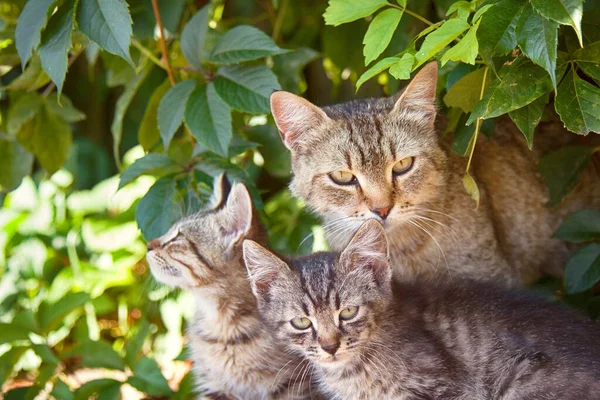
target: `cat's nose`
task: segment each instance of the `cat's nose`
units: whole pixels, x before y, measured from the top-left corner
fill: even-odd
[[[371,209],[372,212],[377,215],[384,220],[386,219],[389,214],[389,213],[393,206],[388,206],[384,207],[376,208]]]
[[[334,355],[339,348],[340,344],[339,340],[332,340],[330,341],[320,341],[321,348],[328,353],[332,355]]]
[[[157,239],[154,239],[147,243],[147,251],[151,251],[160,246],[160,241],[157,237]]]

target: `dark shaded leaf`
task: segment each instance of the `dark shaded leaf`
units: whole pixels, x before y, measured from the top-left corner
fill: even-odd
[[[128,379],[128,383],[137,389],[151,396],[167,396],[173,393],[169,386],[158,365],[153,359],[146,358],[142,358],[136,365],[134,369],[134,375]]]
[[[554,234],[554,237],[573,243],[580,243],[590,241],[600,241],[600,211],[589,209],[587,210],[581,210],[574,213],[565,218],[559,228]]]
[[[228,147],[232,137],[231,118],[231,109],[219,96],[216,92],[213,83],[211,82],[194,90],[190,96],[185,109],[185,117],[186,123],[194,137],[203,145],[210,150],[227,158],[228,152]]]
[[[127,366],[133,370],[138,361],[141,356],[140,353],[144,343],[150,332],[150,325],[146,318],[142,318],[136,328],[132,335],[127,340],[125,346],[125,362]]]
[[[573,69],[565,77],[559,86],[555,100],[555,108],[560,117],[567,129],[578,134],[586,135],[590,132],[595,132],[600,133],[600,88],[593,85],[580,78]]]
[[[187,23],[183,30],[180,43],[183,54],[187,61],[196,68],[201,68],[201,64],[204,60],[206,56],[203,50],[209,23],[211,7],[210,3],[209,3],[198,11]]]
[[[24,124],[32,119],[42,109],[43,99],[39,94],[34,92],[35,93],[26,93],[19,96],[11,105],[8,112],[8,120],[7,129],[9,134],[14,135],[19,131]]]
[[[596,80],[598,82],[600,82],[600,41],[587,45],[583,48],[578,50],[573,53],[572,58],[574,60],[584,73]]]
[[[514,49],[517,45],[516,32],[517,23],[523,9],[527,3],[520,0],[503,0],[496,3],[484,13],[481,18],[480,27],[477,32],[477,37],[479,44],[479,52],[486,61],[490,62],[493,56],[505,55]]]
[[[302,72],[305,66],[319,57],[319,53],[312,49],[303,47],[291,52],[273,56],[273,71],[277,76],[283,90],[284,90],[296,93],[302,92],[304,87],[306,87]]]
[[[528,4],[523,11],[516,28],[517,42],[523,53],[535,63],[545,69],[549,74],[555,87],[557,86],[556,71],[558,31],[558,24],[543,17],[533,10],[533,8]]]
[[[549,189],[550,195],[549,205],[553,206],[559,204],[564,196],[577,184],[579,175],[589,162],[594,149],[586,146],[565,146],[558,150],[542,157],[539,162],[538,168],[543,179]]]
[[[57,328],[60,324],[65,316],[85,304],[89,299],[89,295],[86,293],[79,292],[81,293],[69,293],[53,304],[46,301],[41,303],[37,314],[40,327],[43,332],[47,333]]]
[[[600,243],[592,243],[578,250],[569,260],[565,268],[565,284],[567,293],[576,293],[584,291],[593,287],[596,283],[600,281]]]
[[[42,36],[42,42],[39,51],[42,66],[48,75],[56,85],[59,97],[60,96],[68,67],[68,54],[72,44],[71,37],[71,33],[74,27],[74,14],[75,0],[68,0],[60,7],[58,12],[51,17],[47,27]]]
[[[583,47],[581,27],[581,21],[583,13],[583,0],[531,0],[532,6],[544,17],[552,20],[564,25],[568,25],[572,26],[576,33],[581,46]]]
[[[70,99],[64,95],[61,95],[60,104],[58,101],[58,97],[56,93],[52,93],[45,98],[46,105],[49,111],[53,114],[58,116],[67,122],[71,123],[75,123],[84,120],[86,117],[86,115],[74,107]]]
[[[145,151],[148,151],[160,141],[160,133],[158,123],[158,107],[161,100],[169,88],[171,88],[169,79],[165,79],[162,84],[155,89],[149,101],[138,131],[138,141]]]
[[[519,109],[509,112],[509,116],[526,138],[529,148],[532,149],[535,129],[541,119],[544,110],[549,100],[549,94],[547,93],[527,105]]]
[[[14,323],[0,323],[0,343],[11,343],[15,341],[29,340],[29,332],[22,327]]]
[[[31,172],[34,159],[33,155],[24,149],[18,142],[15,137],[0,135],[0,192],[10,191],[19,186],[23,178]]]
[[[179,83],[175,86],[169,89],[162,98],[158,107],[158,125],[165,149],[168,149],[171,141],[177,130],[181,126],[184,117],[185,107],[189,97],[196,85],[195,80],[186,80]]]
[[[119,56],[123,58],[133,65],[129,50],[132,33],[132,23],[127,4],[124,0],[80,0],[77,18],[79,29],[103,49],[111,53]]]
[[[258,29],[251,26],[237,26],[224,34],[218,41],[210,56],[210,62],[230,64],[253,60],[271,55],[281,54],[288,51],[278,47],[270,37]]]
[[[478,118],[486,119],[498,116],[525,106],[541,96],[543,94],[552,90],[552,82],[549,76],[545,70],[524,57],[520,57],[512,63],[503,67],[499,72],[499,79],[494,80],[486,91],[481,101],[476,104],[467,123],[470,124]]]
[[[41,33],[47,23],[48,18],[52,11],[57,0],[29,0],[26,4],[19,16],[15,32],[16,47],[21,60],[22,68],[24,69],[32,54],[36,50],[40,43],[41,39]]]
[[[145,196],[139,202],[136,212],[136,219],[144,238],[148,241],[162,235],[179,219],[184,215],[184,206],[182,196],[178,193],[176,181],[170,177],[158,179]]]
[[[480,68],[466,75],[456,82],[448,91],[443,100],[446,105],[450,107],[456,107],[461,109],[466,113],[471,112],[477,103],[479,102],[485,73],[485,68]],[[485,86],[488,87],[490,83],[490,77],[491,73],[487,73]]]
[[[74,396],[69,386],[63,381],[59,377],[56,381],[50,394],[56,399],[65,400],[73,400]]]
[[[272,92],[280,89],[276,77],[270,69],[262,65],[254,66],[241,66],[225,66],[220,68],[214,81],[214,87],[219,96],[230,106],[237,110],[252,113],[269,113],[270,109],[269,98]]]
[[[158,171],[165,171],[165,170],[174,172],[181,169],[168,155],[159,153],[150,153],[137,160],[130,166],[124,170],[121,176],[119,184],[119,189],[126,185],[141,175],[145,175],[152,174]]]
[[[115,400],[121,398],[120,393],[121,382],[113,379],[104,378],[91,381],[85,383],[74,392],[74,400],[88,400],[92,398],[96,400]]]
[[[67,353],[63,354],[63,356],[76,356],[81,357],[83,366],[90,368],[107,368],[111,369],[124,370],[125,367],[124,362],[120,355],[112,348],[111,344],[103,340],[94,341],[88,340],[79,343]],[[79,398],[77,394],[75,398]]]

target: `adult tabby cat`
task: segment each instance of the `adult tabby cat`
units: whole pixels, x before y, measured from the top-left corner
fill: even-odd
[[[241,243],[245,237],[263,242],[264,230],[258,218],[253,218],[253,208],[247,189],[241,184],[234,185],[226,201],[226,180],[222,175],[215,185],[213,208],[195,213],[179,221],[163,236],[148,243],[147,257],[152,274],[158,281],[190,291],[196,298],[196,314],[187,329],[195,377],[199,388],[214,398],[223,399],[310,399],[307,375],[301,376],[303,359],[287,354],[281,346],[276,343],[259,318],[256,301],[252,293],[242,259]]]
[[[557,304],[551,304],[529,294],[503,290],[484,282],[452,280],[434,283],[420,279],[410,282],[392,281],[385,233],[379,222],[371,220],[364,223],[341,254],[320,253],[286,262],[253,241],[244,241],[244,258],[263,318],[280,341],[311,360],[324,392],[334,398],[351,400],[356,399],[474,399],[560,399],[587,400],[598,399],[600,391],[600,326]]]
[[[291,150],[293,175],[290,189],[324,219],[326,234],[333,250],[341,250],[362,222],[373,217],[382,222],[389,236],[395,278],[409,279],[419,275],[431,276],[437,273],[459,274],[514,285],[532,282],[545,272],[559,276],[570,251],[566,244],[551,237],[564,216],[582,208],[600,208],[600,187],[598,174],[588,169],[581,177],[582,182],[558,208],[547,209],[548,192],[537,172],[536,164],[541,150],[548,151],[556,135],[561,142],[575,137],[556,124],[542,123],[537,131],[534,151],[529,150],[522,135],[510,120],[498,118],[493,139],[480,135],[471,171],[479,186],[481,200],[479,209],[463,188],[462,181],[466,160],[451,151],[447,143],[438,137],[434,124],[437,63],[430,63],[423,68],[400,95],[393,98],[368,99],[320,108],[293,94],[280,91],[271,95],[271,109],[284,143]]]

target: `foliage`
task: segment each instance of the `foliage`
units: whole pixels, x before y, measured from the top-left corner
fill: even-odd
[[[361,96],[391,95],[422,64],[437,58],[442,66],[438,88],[454,139],[453,151],[472,158],[479,132],[492,133],[493,119],[507,112],[532,146],[537,123],[553,116],[553,107],[568,129],[582,136],[599,129],[598,113],[600,72],[600,6],[579,0],[423,1],[387,0],[258,0],[9,0],[0,4],[0,198],[3,202],[0,221],[0,377],[8,396],[33,398],[38,392],[58,398],[190,398],[192,388],[188,362],[184,361],[182,328],[192,309],[188,295],[154,287],[144,262],[145,242],[163,234],[175,220],[202,207],[211,191],[212,176],[224,171],[232,179],[246,183],[269,230],[272,247],[279,251],[298,254],[326,248],[318,222],[285,188],[290,176],[290,161],[269,112],[268,96],[276,88],[304,94],[322,104],[353,99],[355,87]],[[585,308],[595,300],[588,297],[599,275],[596,216],[575,214],[556,234],[573,242],[589,241],[567,268],[566,289],[580,294],[566,295],[561,284],[554,286],[567,301]],[[578,174],[595,156],[596,147],[568,146],[546,156],[538,167],[550,190],[550,206],[559,203],[577,181]],[[478,200],[477,183],[466,170],[464,186]]]

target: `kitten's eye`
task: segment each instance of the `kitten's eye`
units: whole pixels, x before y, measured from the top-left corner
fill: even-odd
[[[339,316],[341,320],[350,320],[354,318],[358,313],[359,307],[357,306],[352,306],[344,309],[340,312]]]
[[[397,175],[401,175],[409,171],[413,165],[414,161],[414,157],[407,157],[397,162],[393,167],[393,174],[397,176]]]
[[[312,323],[309,318],[302,317],[300,318],[295,318],[290,321],[291,325],[295,328],[300,330],[304,330],[309,328],[312,324]]]
[[[357,183],[357,178],[351,173],[347,171],[343,171],[339,170],[341,171],[335,171],[330,173],[329,175],[330,179],[337,184],[342,185],[352,185]]]

